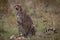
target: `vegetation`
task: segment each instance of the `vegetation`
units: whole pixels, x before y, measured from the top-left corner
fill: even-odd
[[[9,40],[9,37],[14,34],[15,35],[19,34],[18,33],[17,25],[16,20],[16,12],[14,8],[14,5],[19,3],[22,4],[23,7],[27,13],[31,18],[33,22],[36,27],[36,35],[35,36],[26,38],[26,40],[60,40],[60,21],[59,23],[60,19],[60,0],[0,0],[0,39],[3,40]],[[52,32],[48,33],[50,32],[44,33],[46,27],[49,27],[50,24],[51,26],[57,28],[57,34],[55,34]]]

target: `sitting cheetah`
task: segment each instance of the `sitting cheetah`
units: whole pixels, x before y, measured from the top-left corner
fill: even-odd
[[[28,16],[25,11],[23,9],[21,5],[16,5],[15,7],[17,12],[16,15],[18,25],[19,35],[21,32],[24,36],[28,36],[30,34],[31,35],[35,35],[35,26],[34,28],[33,23],[30,17],[29,18],[29,14]]]

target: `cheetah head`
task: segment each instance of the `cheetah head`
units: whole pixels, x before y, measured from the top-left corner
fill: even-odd
[[[19,9],[21,12],[22,8],[21,4],[17,4],[16,6],[15,4],[15,8],[18,12]]]

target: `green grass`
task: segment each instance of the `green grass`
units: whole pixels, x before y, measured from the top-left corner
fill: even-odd
[[[19,34],[18,33],[18,31],[16,27],[10,27],[4,31],[7,31],[3,34],[5,39],[8,40],[10,36],[15,35]]]

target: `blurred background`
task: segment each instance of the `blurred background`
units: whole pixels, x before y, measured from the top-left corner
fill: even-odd
[[[60,40],[60,0],[0,0],[0,40],[9,40],[9,37],[14,34],[15,35],[19,34],[18,33],[17,25],[16,18],[16,11],[14,7],[15,4],[22,4],[22,5],[23,8],[26,12],[31,18],[36,28],[36,35],[30,38],[26,38],[26,40]],[[48,27],[51,26],[55,28],[56,28],[57,32],[56,34],[52,33],[53,32],[47,33],[49,32],[44,33],[46,27]]]

